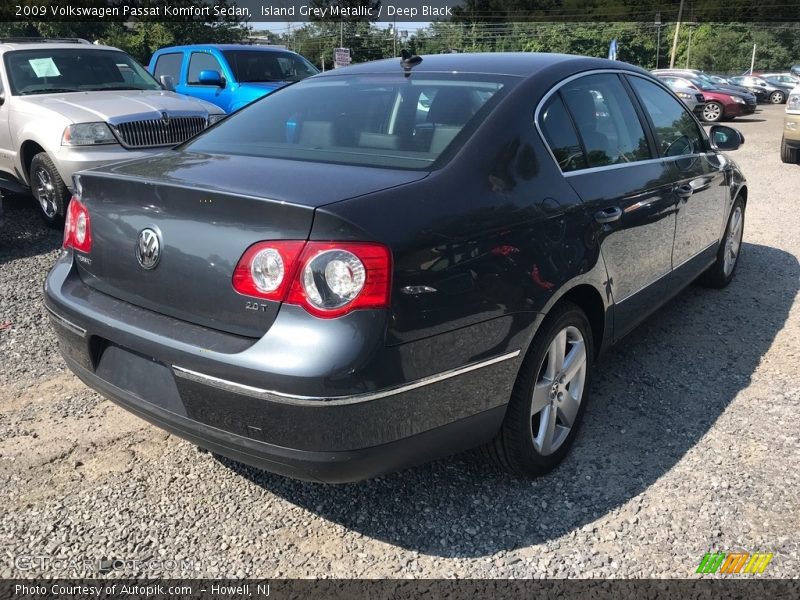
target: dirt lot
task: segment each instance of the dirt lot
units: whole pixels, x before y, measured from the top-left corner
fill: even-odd
[[[58,353],[40,297],[43,279],[57,252],[61,236],[40,226],[31,201],[7,200],[6,225],[0,232],[0,507],[0,576],[97,574],[91,571],[60,571],[24,557],[31,555],[91,561],[104,568],[113,560],[126,562],[113,576],[148,575],[295,577],[542,577],[547,576],[688,577],[708,550],[775,553],[764,577],[796,577],[800,569],[800,262],[800,168],[779,163],[782,107],[766,106],[753,117],[736,121],[748,140],[733,156],[748,176],[750,190],[742,261],[733,284],[721,292],[692,286],[631,335],[599,363],[586,423],[567,462],[550,476],[534,481],[518,481],[488,467],[474,454],[466,454],[360,484],[332,487],[292,481],[221,460],[149,425],[88,390],[67,371]]]

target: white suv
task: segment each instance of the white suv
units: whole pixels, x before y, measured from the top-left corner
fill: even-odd
[[[0,189],[14,190],[29,189],[41,208],[42,215],[49,224],[59,225],[64,215],[71,191],[73,172],[113,162],[136,158],[162,151],[191,137],[225,116],[221,109],[210,103],[167,91],[130,56],[115,48],[91,44],[84,40],[45,40],[38,38],[0,38]]]

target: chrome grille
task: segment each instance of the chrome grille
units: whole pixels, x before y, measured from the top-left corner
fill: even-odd
[[[126,147],[135,148],[176,145],[201,132],[206,128],[207,122],[205,117],[194,116],[192,117],[174,117],[167,119],[153,119],[132,121],[115,124],[113,127],[121,143]]]

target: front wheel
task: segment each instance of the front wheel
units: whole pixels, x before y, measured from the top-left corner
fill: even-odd
[[[542,475],[555,468],[564,458],[573,442],[588,400],[591,369],[594,353],[592,331],[585,313],[577,306],[569,302],[563,302],[545,319],[535,337],[518,375],[502,427],[496,438],[485,447],[487,454],[504,469],[516,475],[531,477]]]
[[[700,277],[700,282],[711,287],[720,288],[726,287],[732,279],[740,256],[744,229],[745,207],[742,198],[737,198],[731,210],[724,236],[720,244],[715,262]]]
[[[775,91],[770,94],[769,99],[771,103],[776,104],[783,104],[786,98],[785,94],[781,91]]]
[[[783,163],[792,164],[798,164],[798,150],[789,146],[786,142],[785,138],[782,138],[781,143],[781,159]]]
[[[30,181],[32,193],[40,208],[40,213],[45,222],[51,227],[62,227],[69,199],[69,191],[54,164],[48,155],[43,152],[35,155],[32,161],[30,171]]]
[[[721,104],[713,101],[708,101],[702,111],[702,117],[705,122],[718,122],[722,120],[724,115],[724,109]]]

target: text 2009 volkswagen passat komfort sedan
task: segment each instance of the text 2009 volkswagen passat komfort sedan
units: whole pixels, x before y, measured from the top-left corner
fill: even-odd
[[[564,55],[483,54],[418,57],[383,61],[325,73],[277,91],[166,154],[84,172],[76,177],[62,254],[46,281],[45,297],[68,365],[90,386],[140,416],[213,451],[274,472],[327,483],[356,480],[478,445],[517,475],[537,475],[556,467],[570,447],[588,400],[592,363],[598,354],[698,276],[717,287],[731,281],[741,245],[747,190],[739,168],[718,150],[737,148],[744,138],[733,128],[712,127],[710,139],[681,101],[645,71],[617,62]]]

